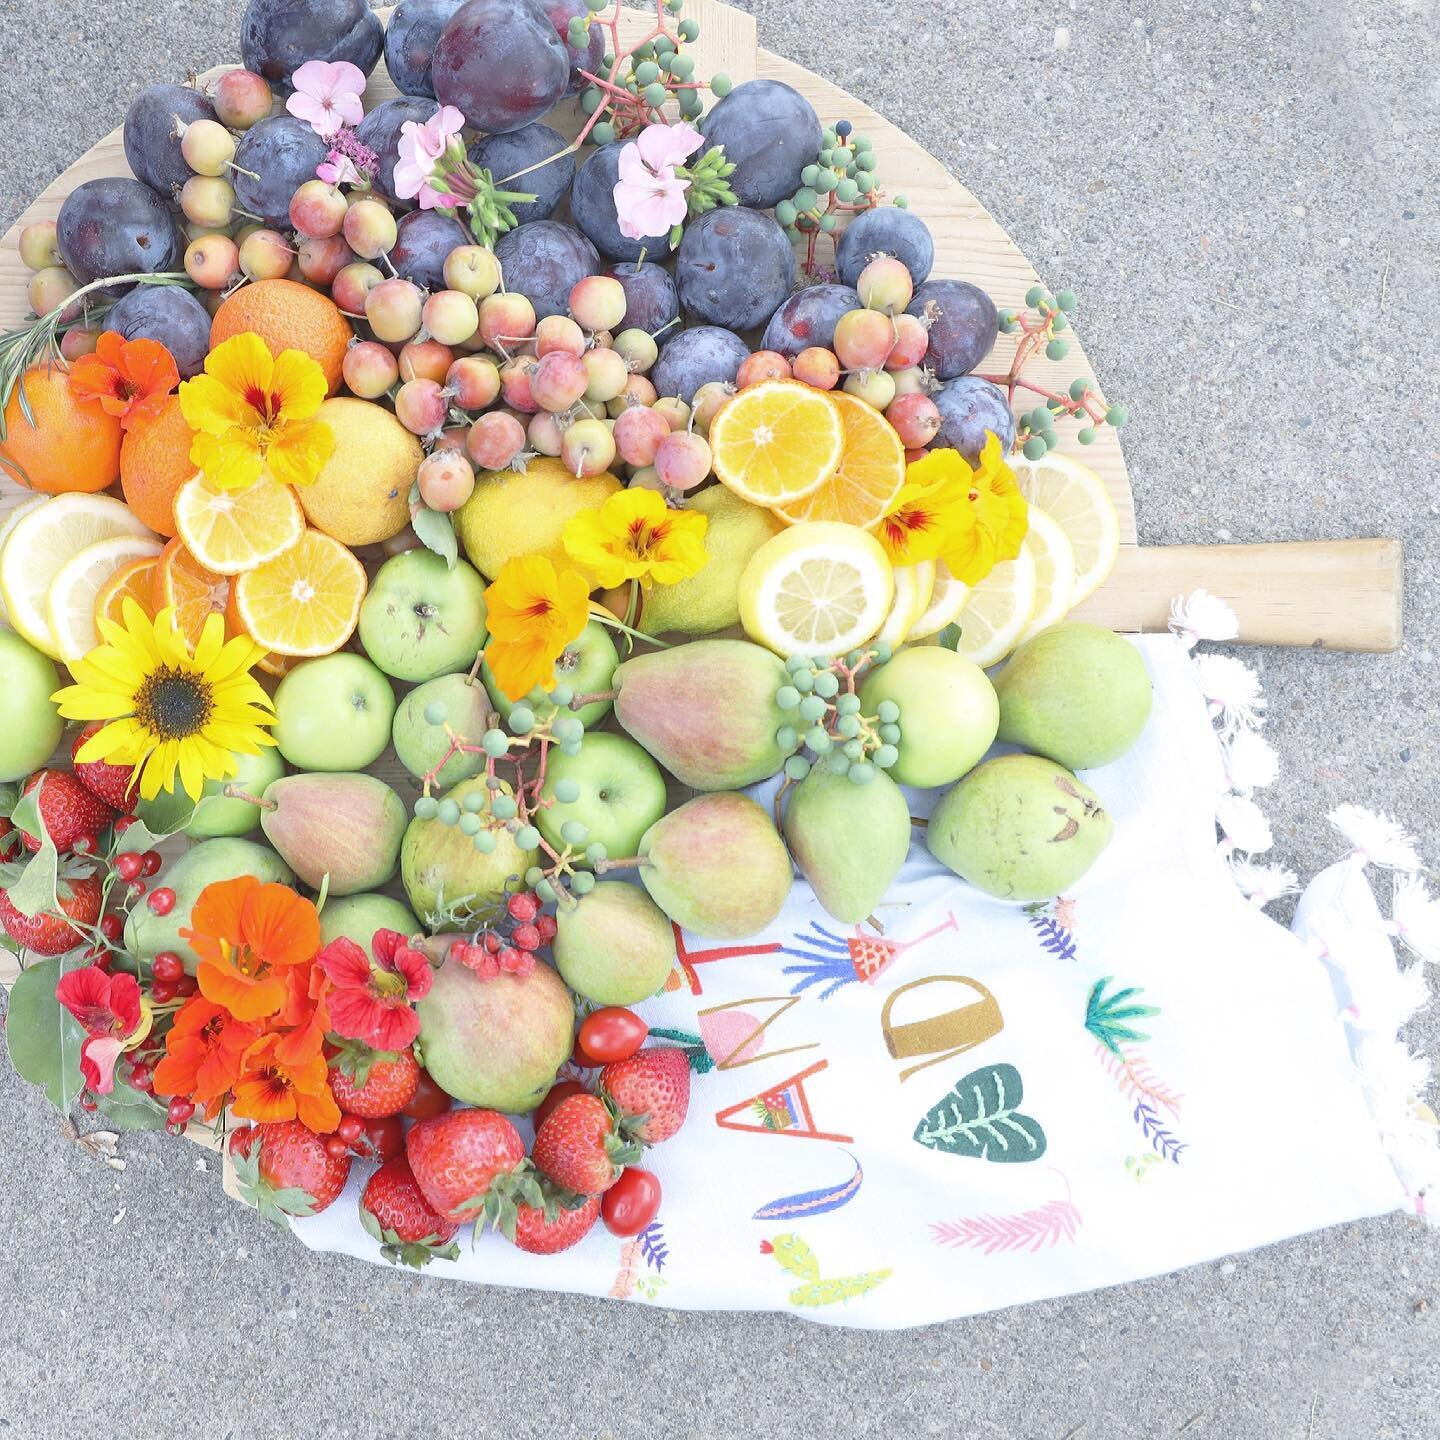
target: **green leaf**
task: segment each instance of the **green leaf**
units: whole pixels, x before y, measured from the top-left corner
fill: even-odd
[[[1023,1084],[1019,1072],[1010,1064],[996,1064],[968,1073],[922,1118],[913,1135],[918,1143],[945,1153],[1003,1163],[1022,1163],[1038,1160],[1046,1152],[1046,1135],[1038,1122],[1016,1108],[1023,1099]]]
[[[412,526],[417,536],[425,546],[446,560],[448,568],[453,569],[459,556],[453,523],[449,515],[427,508],[419,508],[412,516]]]
[[[60,977],[83,963],[76,957],[58,957],[42,960],[26,968],[17,979],[11,992],[5,1034],[12,1064],[20,1077],[43,1089],[52,1103],[63,1113],[68,1111],[83,1087],[79,1059],[85,1031],[61,1005],[54,994]]]
[[[19,786],[13,783],[0,784],[0,817],[10,818],[20,798]]]
[[[1127,1022],[1160,1014],[1158,1007],[1133,1003],[1132,998],[1140,993],[1139,987],[1127,987],[1107,996],[1104,989],[1113,979],[1107,976],[1097,981],[1089,993],[1087,1000],[1085,1027],[1105,1049],[1122,1058],[1121,1043],[1142,1044],[1150,1038],[1148,1033],[1136,1029]]]
[[[14,802],[9,814],[13,825],[34,839],[39,840],[44,838],[45,832],[39,809],[39,796],[46,782],[42,779],[40,784]]]
[[[144,818],[139,818],[116,838],[116,853],[141,853],[154,848],[173,835],[183,832],[193,818],[197,803],[178,789],[172,794],[163,791],[154,801],[143,802]]]
[[[166,1124],[168,1111],[153,1098],[137,1090],[121,1079],[117,1073],[113,1091],[108,1095],[95,1095],[97,1110],[119,1130],[162,1130]]]
[[[33,917],[42,912],[61,913],[57,891],[59,872],[59,856],[47,834],[42,840],[40,849],[26,864],[19,880],[6,889],[10,903],[25,916]]]

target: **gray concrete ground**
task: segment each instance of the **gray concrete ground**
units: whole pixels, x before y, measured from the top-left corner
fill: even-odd
[[[753,0],[763,42],[864,96],[945,161],[997,215],[1047,280],[1080,293],[1079,326],[1109,393],[1132,408],[1127,444],[1145,542],[1400,535],[1407,544],[1407,645],[1387,658],[1259,651],[1285,777],[1267,796],[1281,857],[1307,875],[1335,853],[1320,816],[1342,798],[1390,809],[1440,852],[1440,666],[1436,666],[1440,499],[1432,321],[1440,240],[1435,15],[1416,0],[1196,0],[1188,5],[1051,0],[908,0],[845,8],[822,0]],[[1293,1440],[1439,1435],[1440,1239],[1404,1217],[1355,1225],[1143,1284],[908,1334],[831,1333],[781,1317],[690,1316],[608,1303],[464,1288],[310,1255],[225,1198],[192,1149],[156,1139],[127,1142],[128,1171],[114,1176],[64,1140],[45,1101],[0,1067],[0,1429],[18,1435],[484,1434],[775,1436],[894,1433],[1090,1440],[1106,1435]],[[0,212],[6,224],[33,192],[116,123],[143,84],[235,57],[241,0],[14,0],[0,8],[6,118],[0,148]],[[1440,1057],[1440,1021],[1417,1024],[1412,1042]]]

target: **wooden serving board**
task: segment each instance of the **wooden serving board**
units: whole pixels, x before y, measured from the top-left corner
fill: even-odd
[[[1173,597],[1201,587],[1232,604],[1238,616],[1241,642],[1379,651],[1394,650],[1401,639],[1401,546],[1397,540],[1363,539],[1302,544],[1143,547],[1138,544],[1132,491],[1117,433],[1105,426],[1091,448],[1065,445],[1068,421],[1061,442],[1102,476],[1119,513],[1122,550],[1114,575],[1075,615],[1125,631],[1163,630]],[[700,21],[699,57],[701,74],[727,73],[737,84],[756,75],[786,82],[807,96],[827,125],[846,118],[874,141],[887,194],[906,196],[912,209],[929,223],[936,242],[935,276],[970,279],[987,290],[1000,308],[1022,308],[1024,294],[1041,279],[1005,231],[965,187],[914,141],[848,92],[782,57],[757,47],[754,18],[715,0],[687,0],[686,14]],[[67,195],[86,179],[129,173],[118,128],[55,180],[0,241],[0,328],[9,329],[27,320],[26,273],[17,252],[18,231],[33,220],[55,217]],[[1077,335],[1064,362],[1037,361],[1034,371],[1056,392],[1091,372]],[[366,100],[371,105],[396,94],[381,64],[371,78]],[[578,108],[570,102],[548,121],[573,135],[580,125]],[[984,370],[1006,368],[1015,343],[1002,335]],[[24,495],[11,481],[0,478],[0,515]],[[623,18],[627,35],[649,29],[648,14],[636,10]],[[200,77],[202,87],[222,73],[223,66]]]

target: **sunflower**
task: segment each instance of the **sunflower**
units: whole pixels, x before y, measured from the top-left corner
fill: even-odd
[[[209,614],[194,652],[173,622],[174,608],[167,608],[151,620],[131,597],[123,600],[123,626],[107,618],[96,617],[104,643],[68,666],[76,683],[51,696],[65,719],[109,721],[82,746],[75,759],[82,763],[97,760],[132,766],[143,799],[153,799],[162,789],[174,792],[177,771],[186,794],[198,801],[207,779],[223,779],[237,772],[235,753],[258,754],[261,747],[276,743],[264,727],[275,724],[273,704],[248,671],[267,652],[245,636],[225,641],[223,616]]]

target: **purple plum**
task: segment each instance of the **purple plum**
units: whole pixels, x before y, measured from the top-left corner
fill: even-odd
[[[181,379],[190,379],[201,372],[210,347],[211,317],[203,305],[188,291],[177,285],[137,284],[111,307],[103,323],[105,329],[117,332],[128,340],[145,338],[157,341],[168,349],[175,360]]]
[[[795,286],[797,267],[795,252],[781,227],[769,213],[738,206],[717,208],[690,221],[685,228],[677,256],[676,279],[682,307],[688,318],[738,331],[764,327]]]
[[[505,289],[519,291],[530,300],[539,319],[558,314],[567,314],[569,293],[580,279],[600,272],[600,258],[594,247],[584,235],[569,225],[547,220],[528,223],[501,235],[493,250],[500,263]]]
[[[438,210],[416,210],[399,221],[396,243],[389,253],[389,259],[398,275],[427,290],[435,291],[446,289],[443,269],[445,260],[453,249],[474,243],[470,233],[451,213]]]
[[[757,79],[740,84],[716,104],[699,125],[710,145],[723,145],[727,159],[737,166],[728,182],[743,205],[766,209],[793,195],[799,187],[802,168],[815,164],[822,142],[822,127],[814,108],[798,91],[780,81]]]
[[[533,0],[467,0],[445,25],[433,54],[431,76],[435,94],[443,103],[457,107],[473,127],[491,133],[512,131],[541,118],[565,95],[569,83],[572,55],[543,9]]]
[[[789,297],[774,314],[765,330],[761,348],[777,352],[792,360],[804,349],[812,347],[831,348],[836,324],[842,315],[861,306],[858,293],[850,286],[823,283],[804,286]]]
[[[135,176],[163,196],[173,196],[191,177],[193,172],[182,155],[180,146],[184,126],[202,119],[216,120],[216,113],[210,99],[191,87],[172,84],[158,84],[147,88],[129,106],[123,128],[123,141],[126,159]]]
[[[261,120],[243,135],[237,148],[233,176],[237,209],[259,217],[272,227],[289,231],[289,202],[300,185],[314,178],[317,166],[324,162],[330,146],[304,122],[292,116],[284,115]]]
[[[1003,391],[993,383],[973,375],[963,375],[942,385],[931,396],[941,414],[941,426],[932,443],[932,447],[956,449],[972,463],[976,462],[984,446],[987,432],[995,432],[1007,454],[1015,436],[1016,420]]]
[[[619,227],[613,191],[618,178],[619,157],[625,143],[618,141],[596,149],[579,169],[572,188],[571,209],[573,220],[603,255],[611,261],[636,261],[645,252],[655,253],[669,243],[661,239],[635,240],[624,235]]]
[[[742,338],[730,330],[715,326],[700,326],[680,332],[663,346],[649,377],[660,397],[678,396],[688,403],[700,387],[710,382],[733,383],[741,365],[751,352]]]
[[[402,0],[392,13],[385,33],[384,50],[386,68],[397,89],[404,95],[434,97],[431,69],[434,48],[445,25],[465,0]]]
[[[933,280],[919,285],[907,312],[924,320],[929,326],[929,346],[924,364],[943,380],[949,380],[973,370],[991,349],[998,335],[998,315],[994,303],[986,292],[970,282],[953,280]]]
[[[385,100],[368,112],[356,130],[357,139],[377,155],[379,161],[374,184],[380,193],[392,199],[397,199],[393,192],[393,172],[399,157],[399,142],[403,125],[408,122],[423,124],[436,114],[439,107],[434,98],[405,95]]]
[[[263,76],[281,96],[290,93],[292,75],[308,60],[349,61],[368,76],[379,59],[384,43],[384,28],[379,18],[363,0],[249,0],[241,22],[241,49],[245,67]]]
[[[538,122],[511,132],[483,137],[469,148],[468,155],[472,162],[490,171],[497,184],[522,171],[529,171],[501,188],[536,195],[535,201],[518,203],[512,207],[518,223],[549,219],[565,197],[575,173],[574,155],[567,152],[568,141],[558,132]]]
[[[57,244],[66,267],[81,284],[124,274],[154,274],[180,270],[184,248],[171,210],[154,190],[133,178],[106,177],[81,183],[64,201],[57,220]],[[130,286],[116,286],[112,292],[121,293]]]
[[[607,267],[605,274],[619,281],[626,294],[626,312],[616,332],[631,328],[639,328],[653,335],[669,326],[680,314],[679,298],[674,279],[664,267],[648,260],[641,262],[623,262]]]
[[[845,284],[854,286],[861,272],[872,256],[882,254],[898,258],[907,268],[916,287],[928,280],[934,262],[934,243],[929,229],[921,219],[910,210],[891,206],[883,206],[863,211],[852,217],[840,236],[836,249],[837,270]]]

